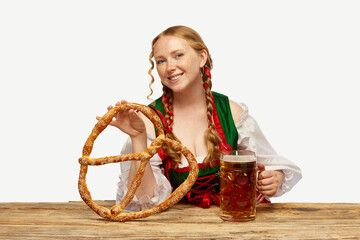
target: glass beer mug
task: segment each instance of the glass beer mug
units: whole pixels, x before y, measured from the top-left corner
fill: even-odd
[[[256,205],[262,201],[264,197],[262,194],[258,195],[256,188],[257,176],[258,174],[256,157],[254,152],[239,150],[232,150],[234,151],[223,152],[220,161],[220,216],[223,220],[230,221],[249,221],[255,219],[256,211]]]

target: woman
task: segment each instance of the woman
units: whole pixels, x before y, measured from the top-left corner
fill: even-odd
[[[237,149],[243,149],[254,151],[258,158],[258,167],[261,171],[257,184],[258,192],[266,196],[267,201],[271,197],[281,195],[291,189],[301,178],[301,170],[294,164],[288,160],[278,155],[264,137],[256,122],[248,113],[246,105],[229,100],[226,96],[211,91],[212,84],[211,79],[212,60],[209,51],[198,33],[192,29],[184,26],[175,26],[167,29],[157,36],[152,42],[152,51],[149,58],[152,65],[148,73],[151,77],[150,90],[154,79],[151,73],[154,68],[153,58],[163,87],[163,95],[151,105],[164,120],[164,125],[167,136],[179,141],[189,149],[194,155],[199,164],[200,171],[198,181],[194,184],[193,189],[185,196],[186,200],[202,207],[207,207],[211,204],[219,204],[219,182],[218,175],[220,154],[222,150]],[[165,200],[178,185],[186,178],[187,162],[185,158],[165,145],[161,151],[152,158],[146,169],[141,183],[132,202],[127,207],[127,211],[138,211],[147,208],[151,208]],[[121,153],[126,154],[133,152],[143,152],[156,137],[156,133],[152,123],[141,114],[131,110],[118,114],[111,124],[130,136]],[[122,172],[118,186],[117,203],[124,197],[137,171],[140,162],[133,161],[122,164],[121,168]],[[108,110],[113,107],[109,105]]]

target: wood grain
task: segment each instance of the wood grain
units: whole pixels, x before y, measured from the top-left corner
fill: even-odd
[[[236,223],[222,221],[219,217],[219,208],[213,205],[208,209],[204,209],[188,204],[179,203],[165,211],[146,218],[125,222],[114,222],[103,219],[97,215],[82,202],[70,202],[66,203],[0,203],[0,239],[113,239],[117,238],[132,239],[360,239],[360,204],[342,203],[287,203],[261,204],[257,209],[256,221]],[[114,206],[114,201],[95,201],[106,207]]]

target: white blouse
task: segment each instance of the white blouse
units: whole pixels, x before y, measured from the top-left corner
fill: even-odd
[[[273,148],[266,139],[254,118],[248,114],[248,107],[242,103],[238,103],[243,109],[240,122],[235,124],[237,129],[239,138],[237,144],[242,149],[249,150],[255,152],[257,157],[257,163],[263,163],[267,170],[282,170],[284,173],[284,180],[281,186],[279,186],[277,192],[273,197],[278,197],[291,190],[296,183],[302,178],[302,174],[300,168],[294,164],[294,163],[282,156],[277,154]],[[131,203],[129,204],[125,210],[129,212],[138,211],[151,208],[166,200],[173,190],[169,182],[164,174],[164,169],[161,168],[162,160],[156,153],[150,160],[150,164],[154,173],[157,184],[152,199],[147,195],[142,196],[139,200],[135,195]],[[123,198],[127,192],[127,182],[129,174],[131,162],[129,161],[121,163],[121,175],[119,176],[119,180],[116,200],[118,204]],[[130,138],[129,138],[123,147],[121,154],[130,154],[132,150],[132,144]],[[155,140],[155,136],[148,134],[147,137],[148,147],[153,140]],[[182,163],[179,167],[184,167],[188,165],[187,161],[183,156]],[[196,157],[197,162],[201,163],[206,156]]]

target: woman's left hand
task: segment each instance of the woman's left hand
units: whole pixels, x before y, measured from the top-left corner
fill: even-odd
[[[265,168],[264,164],[259,164],[258,167],[259,171],[260,171],[258,176],[257,187],[258,191],[264,195],[271,197],[275,195],[279,186],[281,186],[282,183],[284,179],[284,175],[283,171],[279,170],[265,170]]]

